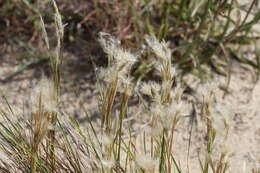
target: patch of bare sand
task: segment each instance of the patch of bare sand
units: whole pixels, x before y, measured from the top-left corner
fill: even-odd
[[[260,151],[259,147],[260,142],[259,137],[260,139],[260,107],[259,109],[260,101],[260,82],[256,80],[256,76],[252,69],[247,66],[234,62],[232,68],[232,73],[229,86],[229,93],[223,99],[224,91],[218,93],[219,96],[218,103],[223,105],[223,112],[226,112],[231,117],[230,126],[230,130],[228,139],[226,143],[224,143],[223,136],[221,139],[221,135],[217,135],[216,142],[216,146],[214,150],[215,156],[219,157],[220,152],[224,150],[230,154],[230,167],[228,172],[239,172],[243,173],[249,171],[253,168],[260,168]],[[205,153],[205,126],[197,126],[197,128],[192,135],[191,156],[190,160],[191,162],[190,167],[192,171],[198,172],[200,166],[198,160],[199,155],[203,157],[203,153]],[[221,87],[227,83],[227,78],[215,74],[213,78],[208,82],[213,83],[218,83]],[[190,77],[195,79],[189,81],[190,86],[196,91],[200,84],[194,77]],[[181,151],[185,153],[187,149],[183,149],[182,145],[178,144],[178,152]],[[181,155],[182,163],[185,163],[185,160]]]

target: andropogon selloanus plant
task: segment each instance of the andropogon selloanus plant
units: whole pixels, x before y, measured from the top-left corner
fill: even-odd
[[[156,56],[154,60],[154,65],[160,77],[160,81],[136,82],[128,74],[138,57],[127,50],[121,48],[120,41],[105,33],[100,33],[99,40],[108,57],[108,67],[96,71],[98,79],[100,121],[90,121],[88,110],[82,107],[88,119],[88,123],[84,128],[75,120],[71,117],[58,116],[57,86],[46,78],[35,88],[33,100],[32,119],[24,124],[10,119],[7,115],[18,116],[12,111],[12,106],[7,103],[10,110],[6,111],[1,107],[1,113],[8,123],[1,123],[1,148],[7,155],[10,161],[2,161],[1,169],[7,172],[101,172],[107,173],[114,172],[147,172],[152,173],[161,172],[183,172],[174,154],[174,143],[179,142],[174,140],[175,129],[178,128],[178,123],[190,114],[190,103],[182,99],[183,93],[183,88],[178,78],[178,70],[171,62],[171,51],[165,41],[160,42],[153,36],[145,36],[146,44]],[[226,153],[221,154],[219,162],[213,162],[211,158],[216,132],[213,123],[214,113],[213,101],[210,97],[215,94],[210,91],[208,96],[202,96],[202,115],[205,119],[207,131],[207,153],[205,159],[205,164],[202,164],[202,173],[212,171],[218,173],[224,173],[227,169]],[[138,107],[133,108],[127,104],[134,96],[140,100]],[[30,132],[22,133],[22,128],[30,128]],[[140,129],[134,127],[133,120],[140,125]],[[52,120],[55,115],[55,122]]]
[[[146,44],[150,52],[154,53],[153,64],[159,76],[158,81],[136,81],[131,77],[130,72],[140,56],[122,48],[119,40],[106,33],[99,33],[99,41],[108,58],[108,63],[107,67],[97,70],[97,87],[99,91],[99,112],[100,120],[90,121],[88,110],[83,107],[78,108],[84,110],[88,123],[83,127],[78,122],[68,115],[58,116],[63,111],[58,109],[59,104],[62,56],[64,26],[55,1],[52,1],[54,6],[57,42],[56,50],[52,54],[48,41],[47,33],[42,20],[44,38],[49,52],[52,72],[52,80],[44,77],[33,93],[32,110],[28,113],[32,118],[28,121],[20,122],[14,118],[19,117],[5,98],[7,108],[1,106],[0,113],[6,122],[1,122],[0,141],[1,150],[6,154],[7,160],[1,160],[0,169],[6,172],[94,172],[110,173],[114,172],[145,173],[162,173],[183,172],[174,153],[175,140],[174,136],[179,123],[185,117],[191,117],[191,103],[182,98],[184,90],[179,79],[178,68],[172,64],[172,51],[166,41],[158,41],[154,35],[145,37]],[[222,152],[218,163],[213,162],[211,157],[215,138],[217,132],[214,123],[214,100],[210,97],[215,94],[210,91],[208,96],[202,95],[202,108],[201,113],[206,123],[207,147],[205,159],[205,164],[201,164],[202,172],[224,173],[227,169],[226,155]],[[134,109],[128,103],[134,98],[140,102]],[[23,133],[23,128],[30,130]]]

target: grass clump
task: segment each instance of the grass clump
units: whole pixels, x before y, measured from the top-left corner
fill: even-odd
[[[83,107],[78,109],[84,109],[88,122],[84,128],[78,122],[58,109],[60,86],[60,74],[62,30],[63,26],[61,21],[57,19],[57,46],[56,53],[51,58],[51,67],[53,71],[53,78],[49,79],[44,78],[35,90],[33,104],[34,108],[21,115],[32,119],[20,121],[14,120],[20,116],[15,113],[11,105],[6,101],[8,109],[1,107],[1,114],[5,121],[1,126],[0,137],[1,150],[8,159],[1,161],[0,169],[6,172],[118,172],[170,172],[183,172],[183,169],[178,163],[173,151],[176,142],[174,138],[176,130],[180,121],[187,117],[193,118],[189,111],[191,104],[183,99],[183,88],[179,79],[177,67],[173,66],[171,59],[171,50],[165,41],[158,41],[155,36],[146,36],[145,41],[151,52],[155,54],[154,63],[159,75],[159,80],[155,82],[149,82],[135,81],[129,74],[139,57],[122,48],[119,40],[107,33],[100,33],[99,41],[108,57],[108,66],[95,72],[98,79],[97,85],[99,90],[99,110],[100,120],[90,121],[88,110]],[[212,149],[216,132],[213,126],[211,107],[213,103],[210,99],[204,99],[202,110],[203,115],[206,119],[208,144],[205,162],[202,166],[202,172],[209,172],[210,168],[214,172],[226,172],[227,168],[225,157],[221,156],[216,165],[211,159]],[[128,104],[134,97],[141,101],[135,109]],[[133,119],[142,128],[136,129],[133,125]],[[25,133],[23,129],[30,129]]]

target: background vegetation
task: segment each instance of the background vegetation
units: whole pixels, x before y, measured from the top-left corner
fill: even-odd
[[[154,34],[159,40],[164,39],[171,43],[170,47],[173,49],[173,56],[172,60],[174,64],[178,64],[184,73],[190,72],[201,77],[204,73],[203,64],[209,65],[214,71],[223,75],[227,75],[228,70],[223,70],[230,62],[230,58],[234,58],[239,61],[246,63],[258,69],[258,57],[253,61],[243,57],[237,54],[237,50],[243,45],[253,43],[257,40],[258,35],[254,33],[253,27],[259,20],[259,13],[256,9],[257,1],[253,0],[248,4],[247,8],[240,6],[236,0],[224,1],[205,0],[199,1],[179,0],[175,1],[169,0],[148,1],[116,0],[110,1],[94,0],[92,1],[57,1],[61,14],[63,22],[66,26],[64,37],[64,42],[65,50],[72,52],[81,59],[77,62],[87,61],[90,56],[100,57],[100,47],[97,43],[97,35],[100,31],[110,33],[122,40],[125,47],[138,48],[143,44],[142,38],[147,34]],[[32,63],[38,63],[37,59],[44,59],[44,55],[41,44],[42,36],[41,26],[39,20],[39,14],[42,14],[50,38],[53,38],[53,17],[51,3],[47,0],[39,1],[19,0],[1,1],[1,12],[0,16],[1,32],[1,39],[2,45],[18,45],[21,53],[17,55],[23,57],[29,57]],[[139,75],[151,72],[150,61],[144,58],[135,69],[134,74]],[[99,59],[100,64],[106,63]]]

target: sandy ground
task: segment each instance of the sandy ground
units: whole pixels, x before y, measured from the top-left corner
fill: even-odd
[[[217,134],[216,141],[216,146],[215,153],[225,150],[230,154],[230,167],[229,172],[247,172],[253,168],[260,168],[260,151],[258,146],[260,143],[260,124],[259,126],[260,118],[260,111],[259,107],[260,99],[259,95],[260,91],[260,82],[256,81],[256,76],[251,69],[240,64],[234,63],[232,67],[232,74],[230,82],[229,89],[230,93],[223,98],[224,93],[223,91],[218,93],[219,97],[218,102],[223,106],[221,111],[229,116],[230,120],[230,130],[228,139],[226,143],[224,143],[223,136]],[[199,126],[198,126],[197,130],[192,138],[192,142],[197,148],[192,148],[191,161],[193,158],[193,163],[195,163],[198,158],[198,154],[196,152],[201,150],[200,146],[203,146],[204,139],[202,134],[204,129]],[[214,75],[213,79],[209,82],[215,82],[220,85],[225,85],[227,79],[224,76]],[[199,166],[191,163],[191,167],[198,171]],[[198,85],[190,84],[196,87],[194,89],[198,88]],[[185,152],[185,149],[182,151]]]

